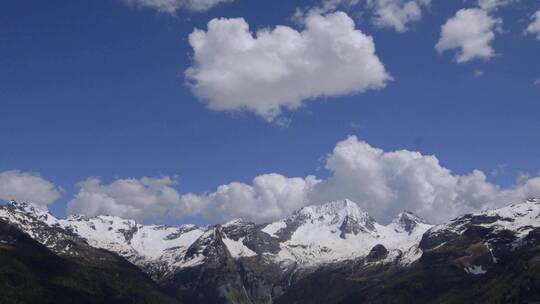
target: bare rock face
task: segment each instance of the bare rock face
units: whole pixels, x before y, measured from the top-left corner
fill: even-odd
[[[372,262],[384,260],[388,255],[389,253],[387,249],[383,245],[379,244],[378,244],[371,249],[369,254],[367,255],[366,259],[368,262]]]

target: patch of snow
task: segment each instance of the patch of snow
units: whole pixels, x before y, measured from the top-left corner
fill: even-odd
[[[245,238],[241,238],[237,241],[224,237],[223,240],[229,252],[233,258],[246,257],[256,256],[257,254],[243,244],[243,239]]]
[[[245,223],[243,219],[237,218],[223,224],[222,227],[229,227],[234,226],[241,225]]]
[[[17,241],[15,240],[0,240],[0,244],[7,245],[11,245],[15,243]]]
[[[483,266],[475,265],[470,265],[472,266],[468,266],[464,269],[468,274],[477,275],[482,275],[488,272],[481,267]]]
[[[265,226],[261,231],[275,238],[280,238],[275,234],[281,230],[281,229],[286,228],[287,225],[286,225],[285,221],[276,221],[278,222],[271,223]]]
[[[493,251],[490,244],[487,242],[483,244],[488,248],[488,249],[490,253],[492,260],[492,262],[496,264],[498,261],[498,260],[493,253]]]

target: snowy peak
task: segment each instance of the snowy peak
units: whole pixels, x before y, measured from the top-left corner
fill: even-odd
[[[280,250],[274,257],[275,261],[284,262],[291,261],[300,265],[310,266],[321,264],[366,257],[376,245],[384,246],[390,253],[388,259],[398,259],[405,258],[409,262],[418,257],[418,254],[407,254],[406,251],[417,245],[423,233],[432,227],[419,218],[411,214],[405,214],[401,216],[403,224],[399,223],[398,227],[407,226],[412,232],[406,232],[404,228],[395,229],[380,225],[366,212],[361,209],[357,204],[349,200],[331,201],[322,205],[304,207],[297,211],[289,218],[263,226],[260,230],[278,241]]]
[[[364,211],[354,202],[350,200],[347,199],[343,200],[332,201],[321,205],[317,205],[307,206],[302,208],[296,213],[308,216],[312,218],[320,216],[332,216],[339,215],[343,217],[346,216],[350,216],[359,218],[364,217],[369,217],[369,215]]]
[[[20,202],[10,201],[8,205],[0,206],[0,219],[3,219],[20,227],[24,231],[34,237],[31,233],[41,233],[44,227],[54,227],[59,226],[58,219],[44,210],[31,204]]]
[[[341,232],[340,236],[344,239],[347,234],[354,234],[356,235],[361,232],[367,233],[375,230],[375,220],[366,212],[361,209],[355,202],[345,199],[346,200],[333,201],[322,205],[305,207],[296,212],[293,216],[294,220],[299,221],[304,223],[309,222],[313,223],[317,222],[321,225],[325,225],[329,227],[337,227]]]
[[[426,221],[413,213],[408,211],[403,212],[398,214],[398,216],[390,223],[389,227],[393,229],[397,232],[405,232],[409,234],[413,233],[419,226],[423,226],[428,225]]]
[[[237,218],[239,219],[234,219],[225,223],[221,225],[224,228],[238,228],[254,226],[255,224],[252,222],[244,220],[245,219]]]
[[[105,249],[117,253],[142,269],[156,279],[168,276],[183,268],[199,265],[228,255],[234,258],[261,258],[267,261],[292,265],[311,266],[367,257],[368,255],[387,256],[386,260],[397,259],[409,263],[420,257],[423,249],[428,249],[465,230],[471,224],[514,231],[525,236],[533,227],[540,227],[540,199],[534,198],[522,203],[499,209],[464,216],[444,225],[433,227],[412,212],[402,212],[387,226],[380,225],[355,203],[349,200],[340,200],[318,205],[304,207],[283,220],[261,225],[239,219],[208,227],[189,225],[174,227],[159,225],[142,225],[135,221],[112,216],[90,217],[75,215],[59,220],[47,212],[29,204],[13,202],[0,208],[0,217],[12,223],[48,247],[60,252],[66,248],[66,240],[83,242],[93,247]],[[428,243],[427,247],[420,244],[424,235]]]
[[[46,210],[42,209],[35,205],[23,202],[18,202],[13,200],[8,203],[7,208],[9,210],[13,213],[16,213],[37,218],[45,219],[50,216],[53,217],[53,216],[49,214]]]

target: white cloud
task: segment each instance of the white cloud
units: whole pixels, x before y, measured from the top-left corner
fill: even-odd
[[[270,221],[288,216],[294,211],[308,204],[307,196],[319,181],[311,175],[305,178],[289,178],[276,173],[257,176],[253,181],[251,185],[237,182],[220,186],[215,192],[201,195],[193,194],[187,194],[182,197],[182,203],[177,211],[178,214],[194,214],[201,215],[214,220],[224,221],[236,218],[242,218],[258,222]]]
[[[338,143],[331,154],[327,157],[326,167],[332,174],[330,178],[320,184],[312,196],[312,200],[323,201],[345,198],[349,198],[356,202],[378,219],[386,221],[402,210],[411,210],[429,218],[454,214],[452,202],[454,197],[458,180],[449,170],[441,166],[436,157],[408,151],[385,152],[359,140],[355,137],[351,137],[346,140]]]
[[[373,23],[377,26],[383,28],[392,28],[399,32],[404,32],[408,30],[409,23],[419,21],[422,17],[422,10],[431,5],[431,0],[368,0],[364,1],[356,0],[322,0],[318,6],[306,10],[309,12],[325,13],[337,10],[339,8],[350,10],[355,8],[361,3],[364,7],[363,11],[368,12],[371,16]],[[299,10],[296,15],[301,16],[305,14],[305,11]]]
[[[80,190],[68,204],[67,210],[69,214],[84,214],[90,216],[101,215],[106,214],[135,219],[143,219],[161,217],[167,216],[169,212],[174,205],[180,203],[180,195],[177,190],[172,187],[177,183],[169,177],[154,178],[144,177],[139,179],[119,179],[109,184],[103,184],[99,178],[90,178],[83,182],[79,183]]]
[[[368,8],[372,8],[374,15],[373,20],[375,25],[388,28],[393,28],[399,32],[404,32],[408,30],[407,23],[418,21],[422,18],[422,8],[430,5],[431,0],[412,0],[408,1],[402,0],[367,0]]]
[[[30,203],[38,206],[44,208],[49,204],[55,201],[60,197],[62,190],[61,188],[56,186],[52,183],[35,174],[14,170],[9,171],[0,172],[0,200],[15,200]]]
[[[387,152],[373,147],[355,137],[351,137],[338,143],[331,154],[327,157],[326,168],[332,173],[330,177],[318,184],[308,197],[312,203],[347,198],[352,199],[377,219],[384,222],[389,220],[402,210],[410,210],[434,222],[442,222],[466,212],[501,206],[511,201],[519,200],[534,195],[540,195],[540,178],[529,179],[514,188],[501,190],[498,186],[488,182],[484,173],[478,170],[466,175],[457,175],[441,165],[436,157],[405,150]]]
[[[183,196],[174,213],[178,215],[200,215],[216,221],[224,221],[236,218],[243,218],[257,222],[265,222],[285,217],[295,210],[309,204],[320,204],[332,200],[348,198],[356,202],[378,220],[386,223],[402,210],[411,210],[433,222],[442,222],[464,213],[497,207],[535,195],[540,195],[540,177],[533,178],[527,177],[520,181],[515,187],[504,189],[487,181],[486,174],[479,170],[463,175],[454,174],[447,168],[441,165],[436,157],[406,150],[388,152],[375,148],[353,136],[338,143],[326,159],[326,169],[331,173],[329,179],[319,180],[312,176],[304,178],[289,178],[275,173],[256,177],[251,184],[239,183],[232,183],[220,186],[215,192],[204,194],[187,194]]]
[[[478,0],[477,3],[480,8],[488,11],[495,10],[498,8],[512,3],[515,0]]]
[[[240,218],[258,222],[272,220],[286,216],[307,204],[307,195],[319,181],[313,175],[305,178],[290,178],[277,174],[267,174],[255,177],[251,185],[237,182],[219,186],[215,192],[202,194],[189,193],[181,196],[175,188],[176,182],[169,177],[155,178],[144,177],[140,179],[120,179],[104,186],[99,178],[90,178],[83,182],[79,183],[80,191],[68,204],[67,213],[72,214],[84,214],[88,216],[93,216],[106,214],[135,219],[153,219],[168,216],[172,217],[201,216],[219,222]]]
[[[532,16],[532,20],[531,22],[527,28],[527,32],[531,34],[536,35],[536,39],[539,40],[540,40],[540,10],[539,10]]]
[[[482,77],[485,74],[484,71],[477,69],[473,72],[473,74],[474,76],[478,78],[478,77]]]
[[[477,8],[472,8],[468,9],[462,9],[457,12],[455,16],[451,18],[442,26],[440,39],[436,45],[436,50],[440,53],[449,50],[458,49],[457,62],[461,63],[469,61],[476,58],[488,59],[494,56],[494,51],[491,44],[495,37],[495,32],[499,30],[502,23],[502,19],[492,17],[484,10]]]
[[[120,0],[130,6],[140,7],[144,7],[154,9],[158,11],[173,14],[178,10],[183,9],[194,11],[206,11],[215,6],[221,3],[231,2],[234,0]]]
[[[194,52],[194,64],[185,73],[194,93],[206,102],[210,109],[218,111],[249,110],[270,121],[278,117],[284,108],[292,110],[302,106],[304,101],[322,97],[331,97],[363,92],[367,90],[383,88],[390,77],[376,54],[373,39],[355,28],[354,21],[346,14],[341,11],[324,15],[309,14],[304,21],[305,28],[302,32],[286,26],[278,26],[273,29],[261,29],[253,35],[244,19],[214,19],[209,22],[207,31],[195,29],[188,38]]]
[[[216,222],[222,222],[237,218],[242,218],[256,222],[267,222],[285,217],[305,205],[324,203],[328,201],[347,198],[356,202],[379,221],[387,222],[403,210],[410,210],[435,223],[443,222],[464,213],[503,206],[511,202],[518,202],[528,197],[540,195],[540,177],[521,176],[516,185],[505,189],[489,182],[484,172],[475,170],[467,174],[460,175],[441,165],[435,156],[404,150],[386,152],[352,136],[338,143],[326,159],[326,168],[330,173],[328,178],[321,180],[313,176],[291,178],[275,173],[256,176],[251,183],[235,182],[219,186],[214,192],[198,194],[192,193],[181,195],[172,187],[177,183],[169,177],[157,178],[121,179],[104,186],[98,178],[92,178],[80,183],[81,190],[68,205],[68,213],[80,213],[88,215],[110,214],[128,218],[147,219],[166,216],[171,217],[201,216]]]

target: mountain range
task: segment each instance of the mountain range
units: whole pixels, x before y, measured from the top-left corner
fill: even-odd
[[[304,207],[286,218],[272,223],[258,224],[238,219],[223,224],[208,226],[184,225],[176,227],[157,225],[143,225],[135,221],[112,216],[87,217],[76,215],[61,219],[30,204],[12,201],[0,209],[0,303],[297,303],[524,303],[540,301],[540,197],[531,199],[499,209],[464,215],[444,224],[433,226],[411,212],[402,212],[388,225],[379,224],[355,203],[349,200],[334,201],[321,205]]]

